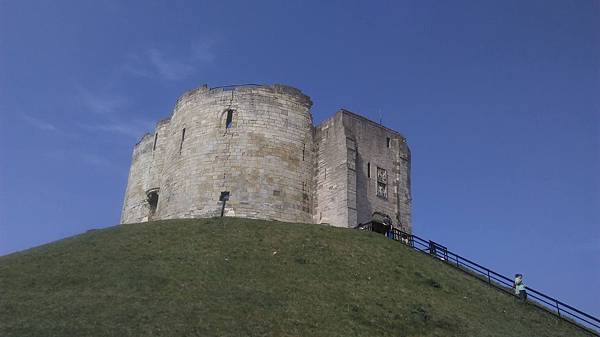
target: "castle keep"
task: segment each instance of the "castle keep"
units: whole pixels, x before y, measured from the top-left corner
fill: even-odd
[[[254,86],[201,87],[186,93],[178,99],[171,117],[158,123],[154,133],[144,135],[134,148],[120,223],[131,223],[162,219],[209,217],[221,215],[224,196],[228,196],[224,211],[225,216],[232,216],[309,223],[324,223],[340,227],[352,227],[370,221],[374,215],[387,216],[392,224],[407,231],[411,229],[410,154],[405,138],[401,134],[346,110],[341,110],[317,126],[312,126],[311,99],[297,89],[285,85]]]

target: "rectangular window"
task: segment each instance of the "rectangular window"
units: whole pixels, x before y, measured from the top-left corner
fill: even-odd
[[[371,178],[371,165],[369,161],[367,164],[367,177],[370,178]]]
[[[379,167],[377,167],[377,196],[382,198],[387,199],[387,172],[386,170]]]
[[[391,139],[392,138],[388,137],[386,139],[387,148],[390,148],[391,144]]]
[[[387,199],[387,188],[386,184],[385,184],[378,182],[377,183],[377,196],[382,198]]]
[[[155,133],[155,136],[153,146],[153,151],[155,151],[157,143],[158,133]]]
[[[182,130],[182,135],[180,145],[179,153],[181,154],[182,149],[184,140],[185,138],[185,134],[186,130],[184,127]]]
[[[233,110],[229,109],[227,110],[226,127],[227,129],[231,128],[233,123]]]

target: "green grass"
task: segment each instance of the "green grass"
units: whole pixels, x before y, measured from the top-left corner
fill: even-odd
[[[523,303],[458,270],[374,233],[312,225],[226,218],[222,219],[176,220],[118,226],[94,231],[0,258],[0,336],[270,336],[536,336],[587,336],[583,331],[531,305]]]

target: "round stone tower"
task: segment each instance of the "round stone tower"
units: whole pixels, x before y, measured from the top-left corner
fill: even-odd
[[[201,87],[186,93],[178,99],[171,117],[158,123],[154,134],[145,134],[134,149],[122,214],[121,223],[129,223],[160,219],[216,216],[221,214],[222,198],[228,195],[224,215],[298,222],[312,222],[313,139],[311,105],[310,98],[297,89],[284,85],[261,86],[252,85],[215,88]]]

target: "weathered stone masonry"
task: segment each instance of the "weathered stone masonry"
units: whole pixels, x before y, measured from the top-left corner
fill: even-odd
[[[224,215],[295,222],[324,223],[341,227],[351,227],[370,221],[375,212],[389,216],[393,224],[407,230],[411,230],[410,153],[405,138],[396,132],[346,110],[341,110],[318,126],[312,126],[311,99],[296,88],[280,85],[267,86],[239,86],[220,88],[201,87],[186,93],[178,100],[171,117],[159,122],[153,134],[146,134],[134,148],[121,219],[121,224],[161,219],[220,216],[222,202],[218,201],[222,192],[230,191]]]

